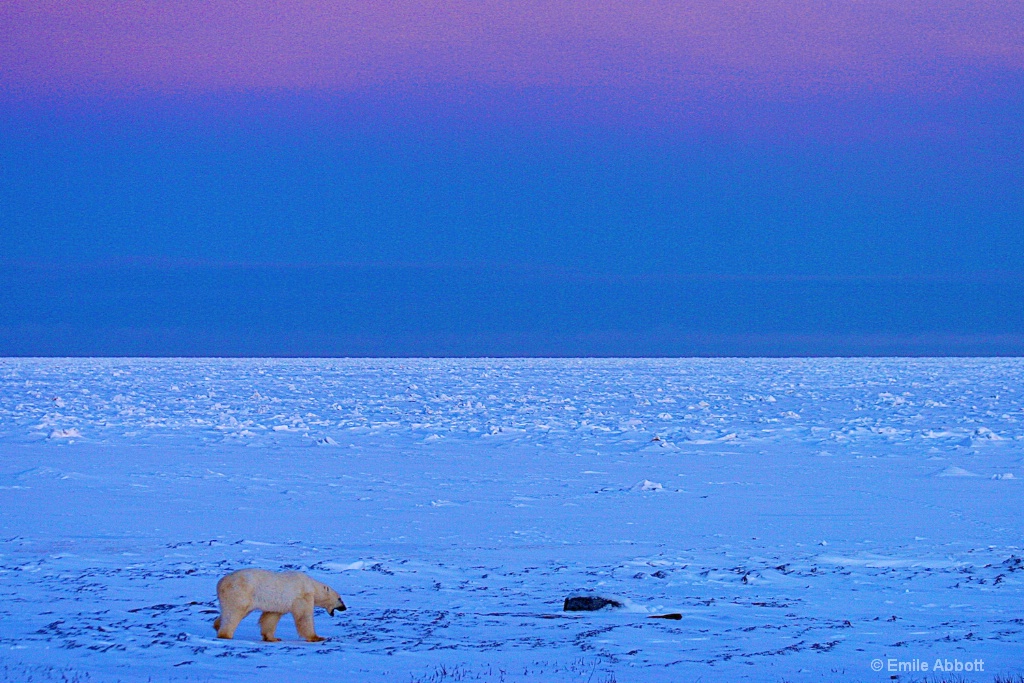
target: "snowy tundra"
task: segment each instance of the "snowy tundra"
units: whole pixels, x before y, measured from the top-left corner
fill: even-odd
[[[1024,359],[606,360],[240,360],[0,359],[0,681],[113,681],[789,681],[992,680],[1024,673]],[[234,570],[301,571],[339,591],[349,611],[316,615],[321,642],[305,643],[287,621],[276,632],[282,642],[262,642],[256,617],[243,621],[230,641],[216,638],[217,580]],[[593,612],[562,612],[565,597],[590,594],[615,599],[624,607]],[[647,618],[670,612],[680,620]]]

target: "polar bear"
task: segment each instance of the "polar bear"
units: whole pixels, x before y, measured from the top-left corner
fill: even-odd
[[[222,613],[213,623],[218,638],[231,639],[239,623],[251,612],[257,610],[263,611],[259,621],[263,641],[278,642],[274,632],[283,613],[292,613],[298,633],[308,642],[316,642],[325,640],[315,633],[313,621],[314,607],[323,607],[333,616],[334,610],[345,611],[347,608],[336,591],[301,572],[291,571],[278,573],[260,569],[243,569],[224,576],[217,584],[217,593]]]

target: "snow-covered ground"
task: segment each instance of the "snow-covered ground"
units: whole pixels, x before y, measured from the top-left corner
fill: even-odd
[[[866,681],[931,679],[935,661],[984,662],[984,673],[954,672],[970,681],[1024,672],[1024,361],[1018,359],[858,360],[233,360],[1,359],[0,364],[0,680],[155,681]],[[350,609],[332,618],[318,610],[315,623],[326,643],[301,643],[286,616],[274,645],[260,642],[255,615],[243,622],[234,642],[214,638],[215,582],[226,572],[248,566],[301,569],[339,590]],[[591,613],[562,613],[563,598],[584,591],[622,600],[625,608]],[[892,662],[918,662],[918,672],[891,673]],[[647,619],[665,612],[681,612],[682,620]]]

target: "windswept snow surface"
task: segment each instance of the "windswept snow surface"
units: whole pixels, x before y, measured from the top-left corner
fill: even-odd
[[[841,681],[890,681],[889,661],[928,663],[927,673],[899,673],[900,680],[930,678],[935,661],[983,662],[984,673],[956,672],[970,681],[1024,671],[1024,470],[1024,361],[1016,359],[706,360],[235,360],[3,359],[0,367],[0,680],[153,681]],[[288,616],[277,629],[283,643],[260,643],[256,616],[248,617],[232,642],[214,638],[215,583],[222,574],[244,567],[302,570],[338,589],[350,609],[332,618],[318,609],[315,623],[326,643],[301,643]],[[616,599],[626,607],[593,613],[561,613],[566,596],[588,592]],[[676,611],[682,620],[647,619]]]

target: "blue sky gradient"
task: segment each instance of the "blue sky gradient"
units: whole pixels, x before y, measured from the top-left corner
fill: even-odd
[[[705,85],[685,96],[656,87],[380,83],[343,92],[320,89],[32,91],[19,82],[0,95],[0,355],[678,355],[1023,354],[1024,345],[1024,87],[1022,71],[1000,65],[957,80],[957,87],[751,92]]]

